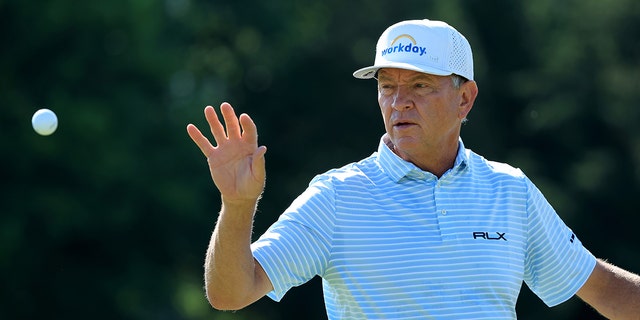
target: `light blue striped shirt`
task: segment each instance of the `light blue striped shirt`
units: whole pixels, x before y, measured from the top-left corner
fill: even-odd
[[[573,296],[590,275],[595,265],[595,258],[563,222],[533,183],[519,170],[505,164],[489,161],[465,148],[461,140],[454,166],[439,179],[396,156],[381,139],[378,151],[362,161],[329,171],[314,178],[309,186],[265,233],[252,246],[253,254],[266,272],[275,289],[267,295],[278,302],[290,288],[304,283],[317,275],[321,276],[328,319],[516,319],[515,305],[523,281],[549,306],[557,305]]]

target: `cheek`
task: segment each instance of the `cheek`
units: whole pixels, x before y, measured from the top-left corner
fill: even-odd
[[[386,103],[385,99],[379,95],[378,98],[378,102],[382,117],[383,117],[385,124],[386,124],[388,117],[389,119],[390,113],[390,108],[388,103]]]
[[[382,109],[389,105],[388,102],[388,98],[384,96],[379,93],[378,94],[378,103],[381,109]]]
[[[436,100],[430,101],[429,105],[434,106],[425,110],[423,115],[427,118],[435,119],[439,119],[441,121],[451,120],[455,119],[459,117],[460,111],[458,107],[450,101],[445,99],[440,99]]]
[[[388,128],[389,121],[390,117],[390,113],[388,112],[386,108],[381,107],[380,109],[383,121],[385,128]]]

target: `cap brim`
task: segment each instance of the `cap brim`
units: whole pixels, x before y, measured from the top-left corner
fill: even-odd
[[[359,69],[354,72],[353,75],[355,78],[364,79],[370,79],[374,77],[379,69],[384,68],[395,68],[408,70],[420,72],[430,74],[442,76],[445,76],[453,74],[449,71],[445,71],[443,70],[425,66],[418,66],[414,64],[403,63],[395,62],[391,62],[383,64],[371,66]]]

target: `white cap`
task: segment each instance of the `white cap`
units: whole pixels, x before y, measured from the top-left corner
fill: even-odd
[[[444,76],[454,74],[459,75],[469,80],[473,80],[473,60],[471,48],[466,38],[454,28],[444,22],[425,19],[423,20],[410,20],[397,23],[386,29],[378,40],[374,65],[357,70],[353,73],[354,77],[364,79],[373,78],[380,68],[397,68]]]

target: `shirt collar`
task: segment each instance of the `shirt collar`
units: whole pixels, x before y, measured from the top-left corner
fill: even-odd
[[[387,145],[384,141],[384,135],[380,140],[377,155],[377,162],[382,171],[393,181],[397,183],[401,181],[404,178],[414,180],[419,180],[436,179],[436,176],[429,172],[423,171],[412,163],[404,160],[394,153]],[[468,155],[461,138],[459,138],[458,149],[456,159],[455,158],[453,169],[448,171],[458,172],[467,167],[468,159]]]

